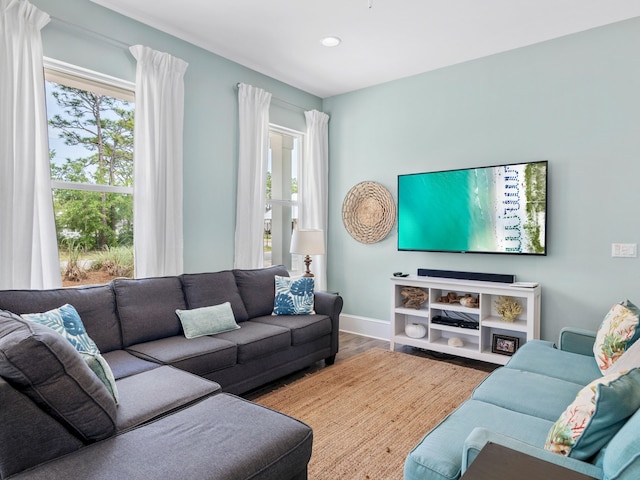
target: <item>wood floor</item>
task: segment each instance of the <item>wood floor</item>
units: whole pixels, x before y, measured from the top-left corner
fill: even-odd
[[[339,351],[336,357],[336,364],[373,348],[378,348],[389,349],[390,345],[388,341],[380,340],[344,332],[340,332],[339,341]],[[497,368],[497,365],[455,356],[433,352],[406,346],[396,346],[395,351],[417,356],[433,359],[448,363],[465,366],[484,371],[490,372]],[[244,394],[243,397],[252,400],[264,394],[291,383],[296,380],[321,369],[325,368],[324,361],[320,361],[312,366],[264,386],[260,388]]]

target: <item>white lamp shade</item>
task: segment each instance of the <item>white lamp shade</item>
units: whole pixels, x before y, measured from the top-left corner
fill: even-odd
[[[291,240],[290,253],[302,255],[316,255],[325,254],[324,233],[322,230],[301,229],[294,229]]]

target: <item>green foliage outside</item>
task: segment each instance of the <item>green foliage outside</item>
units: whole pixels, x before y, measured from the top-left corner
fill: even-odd
[[[47,86],[56,104],[58,113],[49,117],[49,129],[58,135],[73,152],[81,152],[77,157],[60,158],[55,150],[50,151],[52,180],[100,185],[123,186],[131,187],[133,183],[133,143],[134,109],[130,103],[103,95],[79,89],[48,82]],[[131,195],[80,190],[54,189],[54,205],[58,238],[60,249],[65,250],[68,245],[68,239],[73,237],[76,246],[86,251],[100,250],[133,244],[133,199]]]
[[[133,145],[134,109],[131,103],[100,94],[47,81],[49,121],[49,132],[63,141],[65,154],[50,150],[52,180],[92,185],[101,185],[133,187]],[[128,194],[71,189],[55,188],[53,194],[58,242],[61,259],[64,265],[63,279],[81,282],[86,276],[85,269],[104,270],[114,276],[133,276],[133,197]]]
[[[110,275],[118,277],[132,277],[134,272],[134,264],[133,247],[122,246],[120,247],[108,247],[104,250],[96,253],[93,257],[92,269],[97,270],[106,270]]]

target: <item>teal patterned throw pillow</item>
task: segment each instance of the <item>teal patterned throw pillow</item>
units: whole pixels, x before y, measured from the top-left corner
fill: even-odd
[[[75,308],[71,304],[66,304],[58,308],[42,313],[26,314],[20,315],[26,319],[41,324],[52,329],[64,337],[79,353],[91,369],[105,385],[118,404],[118,393],[112,371],[107,362],[101,354],[97,346],[87,333],[80,317]]]
[[[314,282],[313,277],[303,277],[295,279],[288,277],[275,276],[275,288],[274,315],[291,315],[314,314]]]

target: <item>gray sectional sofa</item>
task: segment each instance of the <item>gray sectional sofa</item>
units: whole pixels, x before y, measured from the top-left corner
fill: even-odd
[[[305,479],[312,446],[312,430],[301,422],[235,396],[322,360],[331,365],[338,350],[338,324],[343,298],[327,293],[315,292],[315,315],[272,315],[274,299],[274,276],[289,276],[283,265],[257,270],[238,270],[144,279],[117,279],[108,284],[64,289],[0,291],[0,478],[101,478]],[[112,369],[119,397],[117,403],[68,341],[51,329],[25,319],[19,315],[49,311],[65,304],[74,305],[87,331]],[[229,302],[241,329],[188,339],[184,335],[176,310],[187,310]]]

